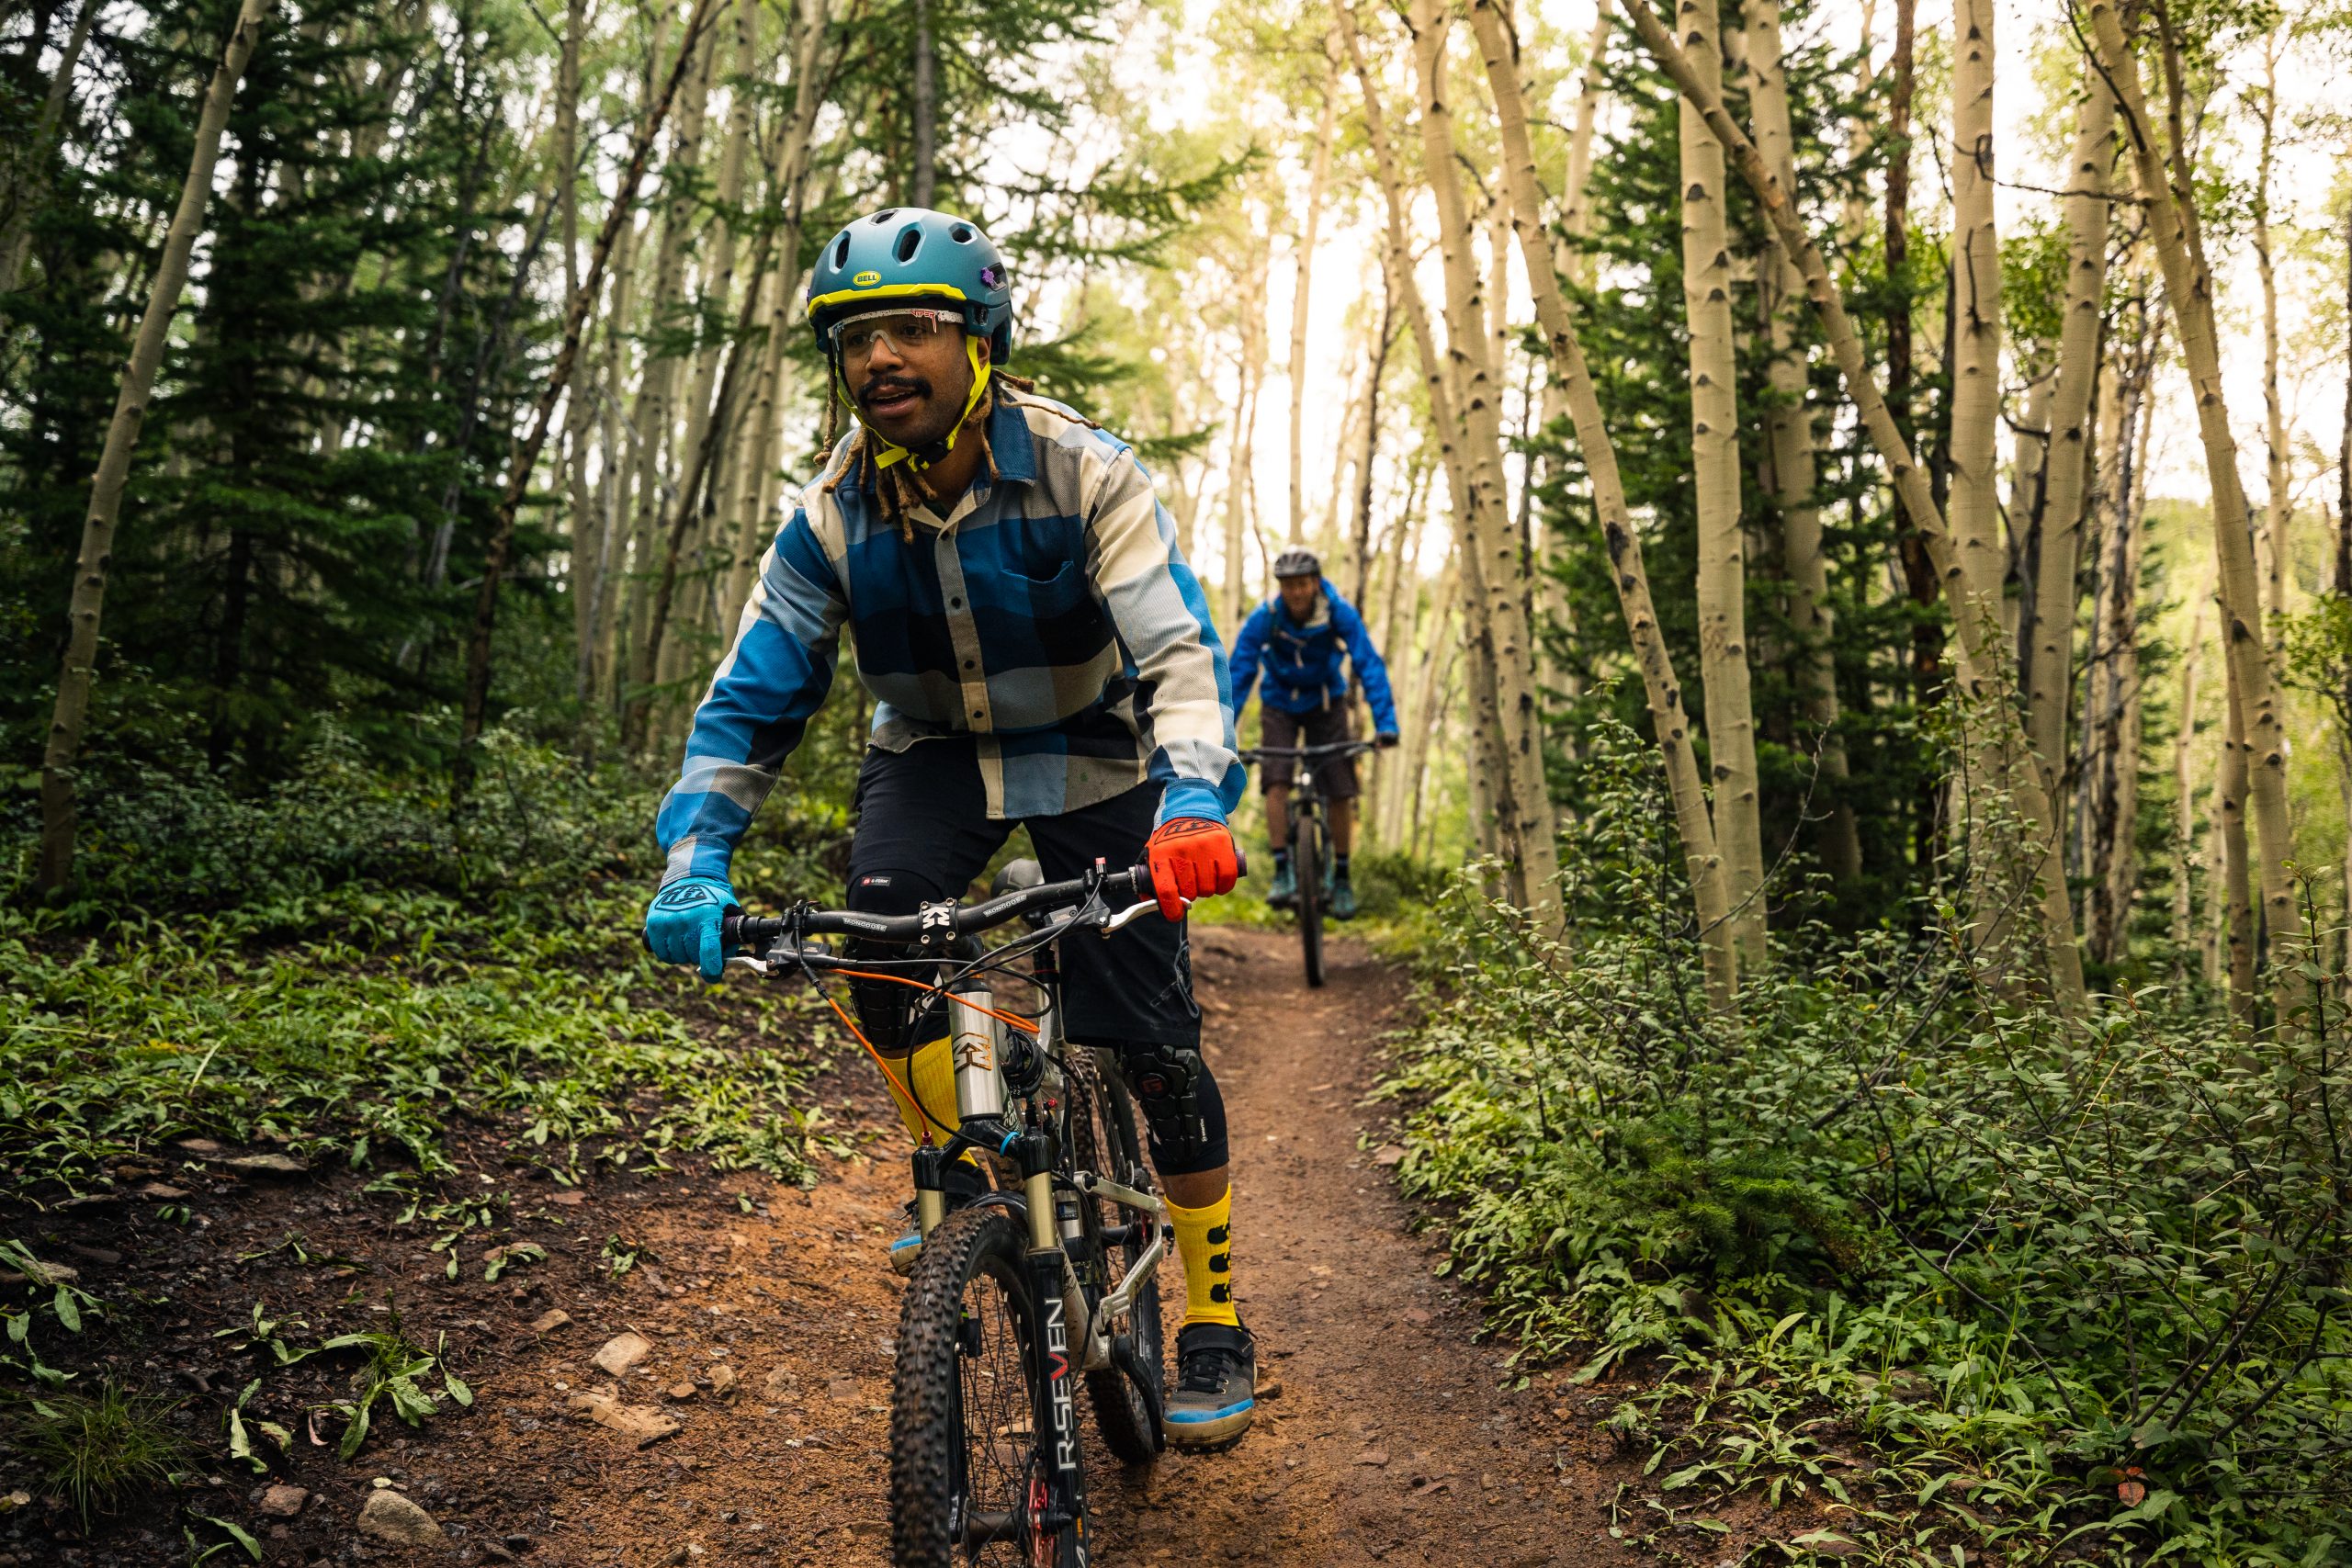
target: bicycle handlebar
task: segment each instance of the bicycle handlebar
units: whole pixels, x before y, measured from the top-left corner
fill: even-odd
[[[1270,758],[1301,760],[1311,760],[1344,754],[1352,755],[1367,753],[1378,749],[1376,740],[1351,739],[1345,741],[1306,747],[1260,747],[1244,749],[1238,753],[1244,761],[1259,761]]]
[[[722,937],[730,950],[759,952],[784,939],[820,935],[847,935],[912,945],[943,945],[957,937],[973,935],[1031,914],[1082,903],[1089,898],[1153,900],[1156,897],[1150,868],[1139,865],[1116,873],[1102,874],[1019,889],[971,906],[930,905],[913,914],[895,917],[844,910],[823,910],[803,907],[782,918],[725,917]],[[949,911],[943,919],[937,912],[944,907]]]

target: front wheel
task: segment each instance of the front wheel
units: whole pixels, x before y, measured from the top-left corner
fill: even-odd
[[[1035,1341],[1042,1326],[1029,1280],[1023,1230],[1005,1209],[992,1206],[956,1212],[927,1238],[902,1303],[892,1403],[890,1492],[894,1568],[1073,1568],[1085,1561],[1083,1518],[1047,1528],[1041,1445],[1046,1402],[1035,1383]]]
[[[1314,988],[1325,984],[1323,947],[1323,890],[1321,825],[1317,817],[1303,817],[1295,834],[1294,860],[1298,887],[1296,909],[1307,984]]]

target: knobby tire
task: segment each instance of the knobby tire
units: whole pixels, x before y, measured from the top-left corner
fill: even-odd
[[[1046,1430],[1046,1402],[1035,1383],[1031,1347],[1039,1322],[1026,1278],[1025,1232],[1006,1210],[993,1206],[952,1213],[926,1240],[902,1303],[892,1403],[890,1495],[893,1568],[1035,1568],[1041,1562],[1066,1568],[1083,1561],[1080,1524],[1066,1525],[1051,1541],[1034,1540],[1025,1527],[1029,1483],[1039,1461],[1035,1434]],[[965,1328],[968,1309],[978,1328]]]
[[[1298,824],[1294,852],[1297,886],[1296,910],[1306,978],[1310,987],[1320,987],[1326,983],[1323,950],[1322,864],[1321,824],[1318,818],[1307,816]]]
[[[1162,1450],[1158,1411],[1166,1398],[1164,1330],[1158,1291],[1146,1289],[1126,1321],[1110,1325],[1112,1335],[1129,1338],[1136,1363],[1159,1383],[1149,1395],[1118,1365],[1086,1374],[1086,1387],[1104,1443],[1118,1459],[1129,1464],[1149,1464]],[[1120,1082],[1099,1068],[1092,1050],[1072,1051],[1068,1083],[1073,1165],[1143,1191],[1152,1191],[1151,1179],[1143,1163],[1131,1104]],[[1080,1208],[1090,1244],[1102,1255],[1091,1284],[1097,1297],[1117,1286],[1150,1241],[1148,1225],[1136,1223],[1132,1240],[1105,1248],[1102,1237],[1106,1225],[1134,1222],[1134,1213],[1101,1199],[1085,1199]]]

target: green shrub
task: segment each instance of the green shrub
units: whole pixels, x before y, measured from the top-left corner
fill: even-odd
[[[1626,1429],[1651,1432],[1658,1405],[1698,1390],[1730,1388],[1652,1456],[1671,1484],[1848,1491],[1786,1437],[1810,1401],[1876,1443],[1885,1479],[1964,1472],[1989,1478],[1969,1503],[2015,1546],[2043,1549],[2088,1526],[2075,1544],[2128,1556],[2162,1543],[2207,1562],[2276,1552],[2304,1561],[2343,1560],[2352,1489],[2352,1091],[2340,1019],[2249,1038],[2166,991],[2106,999],[2081,1022],[1984,987],[1979,968],[1950,937],[1781,930],[1777,968],[1748,979],[1736,1023],[1706,1011],[1697,944],[1647,750],[1623,731],[1596,737],[1597,800],[1566,877],[1571,935],[1544,943],[1464,883],[1446,898],[1430,955],[1425,1019],[1404,1045],[1387,1089],[1405,1107],[1408,1190],[1451,1204],[1454,1265],[1491,1291],[1497,1320],[1539,1358],[1585,1348],[1590,1371],[1642,1350],[1660,1353],[1668,1381]],[[1859,1494],[1847,1533],[1881,1529]],[[1993,1540],[1947,1514],[1957,1542]]]

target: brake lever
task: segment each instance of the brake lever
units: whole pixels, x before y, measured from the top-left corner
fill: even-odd
[[[724,962],[728,967],[741,966],[758,975],[766,976],[771,972],[771,966],[765,959],[745,953],[729,955]]]
[[[1134,905],[1107,919],[1101,928],[1100,934],[1106,939],[1148,912],[1157,912],[1159,907],[1156,900],[1147,900]],[[1184,900],[1187,908],[1193,900]]]

